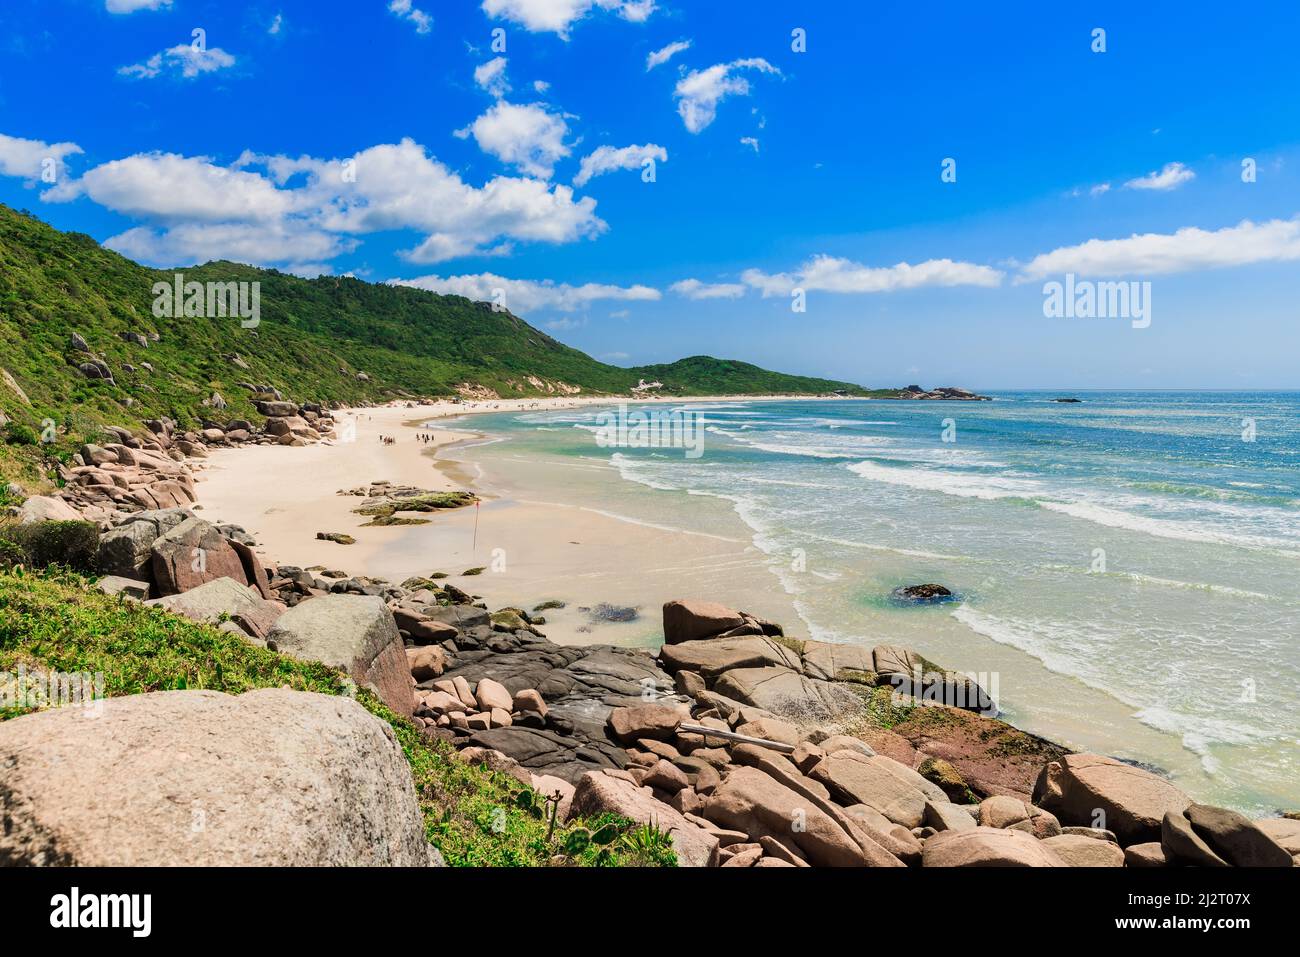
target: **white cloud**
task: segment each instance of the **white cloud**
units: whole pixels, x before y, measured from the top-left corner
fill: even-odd
[[[515,313],[526,313],[540,309],[552,309],[569,313],[584,308],[594,301],[610,300],[621,301],[653,301],[661,299],[661,293],[656,289],[642,285],[623,287],[605,284],[589,283],[577,286],[546,280],[541,281],[510,279],[489,273],[443,277],[431,275],[405,280],[391,280],[391,284],[414,287],[444,294],[460,295],[478,301],[500,301],[503,295],[505,307]]]
[[[549,82],[541,80],[537,80],[533,82],[533,87],[536,92],[545,95],[549,90],[551,85]]]
[[[268,28],[268,34],[273,35],[277,35],[281,32],[283,25],[283,14],[277,12]]]
[[[1104,182],[1093,186],[1090,190],[1090,195],[1096,196],[1104,194],[1111,189],[1111,184],[1108,182]]]
[[[122,67],[117,71],[120,75],[143,79],[156,78],[166,69],[189,79],[195,78],[201,74],[215,72],[235,65],[235,57],[218,47],[199,49],[190,44],[181,44],[155,54],[144,62]]]
[[[506,75],[507,58],[503,57],[497,57],[478,66],[474,71],[474,80],[477,85],[499,99],[511,90]]]
[[[108,13],[121,14],[129,14],[141,10],[157,10],[171,7],[173,0],[106,0],[105,6]]]
[[[618,170],[640,169],[647,160],[662,162],[668,161],[668,154],[664,148],[655,144],[646,144],[617,148],[601,146],[581,160],[579,172],[573,181],[575,186],[581,188],[594,177]]]
[[[413,6],[412,0],[389,0],[388,11],[412,23],[415,27],[418,34],[427,34],[431,31],[433,23],[432,17],[424,11]]]
[[[488,16],[518,23],[531,32],[552,32],[567,40],[570,28],[577,21],[586,17],[595,9],[611,12],[629,22],[644,22],[655,9],[655,0],[483,0],[482,8]]]
[[[138,261],[163,268],[201,263],[219,259],[258,264],[288,264],[288,271],[300,271],[302,265],[310,261],[333,258],[356,247],[356,241],[329,234],[296,222],[282,223],[182,223],[163,230],[135,227],[105,241],[105,246]]]
[[[738,283],[726,283],[708,284],[694,278],[690,278],[673,283],[669,288],[672,292],[693,300],[726,299],[733,299],[742,297],[746,291],[746,286]]]
[[[517,167],[526,174],[548,179],[556,162],[570,154],[570,149],[563,143],[569,129],[563,117],[540,104],[522,106],[503,101],[498,102],[466,128],[455,132],[460,137],[473,136],[480,149],[506,163]]]
[[[788,295],[794,288],[845,294],[880,293],[931,286],[945,287],[966,285],[988,287],[999,286],[1004,273],[990,267],[947,259],[929,260],[914,265],[904,262],[888,267],[868,267],[843,258],[820,255],[809,260],[793,273],[768,274],[756,269],[746,270],[741,276],[745,283],[761,291],[763,296]]]
[[[760,152],[760,143],[755,137],[741,137],[739,141],[742,145],[750,146],[756,154]]]
[[[671,43],[649,54],[646,61],[646,68],[647,72],[666,62],[678,53],[683,52],[692,47],[692,41],[688,39]]]
[[[431,263],[469,254],[501,255],[515,242],[569,243],[601,234],[608,226],[595,215],[595,199],[575,199],[572,188],[529,178],[497,176],[478,187],[468,184],[409,138],[398,144],[380,144],[341,160],[245,154],[230,166],[217,166],[209,158],[157,153],[140,154],[94,167],[77,180],[64,181],[41,195],[46,202],[66,201],[81,196],[145,223],[109,241],[114,248],[159,266],[213,258],[230,258],[261,265],[325,261],[354,247],[353,237],[376,232],[412,230],[422,236],[403,256],[412,262]],[[27,176],[33,159],[53,148],[40,143],[0,137],[0,171]],[[60,144],[64,153],[77,151],[73,144]]]
[[[1159,172],[1152,171],[1145,176],[1130,180],[1125,183],[1125,188],[1132,189],[1166,191],[1174,189],[1195,178],[1195,173],[1189,168],[1178,162],[1167,163]]]
[[[47,160],[52,162],[55,175],[60,182],[66,181],[65,158],[70,155],[80,154],[84,151],[77,144],[68,142],[52,144],[37,140],[30,140],[0,134],[0,175],[18,177],[34,182],[40,179],[48,166]]]
[[[1193,227],[1183,228],[1171,234],[1135,234],[1127,238],[1111,240],[1092,239],[1078,245],[1060,248],[1037,256],[1022,268],[1018,281],[1024,282],[1072,272],[1080,275],[1099,276],[1137,275],[1143,276],[1300,259],[1300,218],[1288,220],[1273,220],[1259,224],[1246,220],[1235,226],[1209,231]]]
[[[678,101],[678,111],[689,133],[699,133],[715,120],[718,103],[728,96],[744,96],[750,94],[750,84],[745,77],[738,75],[742,71],[752,70],[768,74],[780,74],[779,70],[763,58],[748,58],[715,65],[701,71],[691,71],[680,79],[674,91],[674,96]]]

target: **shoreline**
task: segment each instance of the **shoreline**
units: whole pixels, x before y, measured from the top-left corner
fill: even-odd
[[[514,495],[487,482],[480,468],[447,457],[447,453],[489,438],[469,428],[427,427],[426,423],[472,415],[618,405],[619,399],[569,397],[537,400],[496,400],[418,405],[403,402],[377,407],[335,410],[336,421],[355,423],[355,443],[323,443],[289,450],[274,445],[216,449],[196,466],[200,512],[209,520],[242,525],[258,540],[257,550],[268,560],[306,566],[337,565],[352,574],[398,581],[439,571],[468,592],[483,588],[495,603],[530,608],[542,602],[565,601],[566,608],[547,611],[545,633],[558,644],[606,643],[636,647],[653,645],[659,634],[658,610],[638,601],[646,576],[653,576],[666,600],[690,593],[727,595],[730,603],[774,620],[799,621],[795,605],[771,576],[765,555],[751,542],[751,530],[737,515],[730,518],[735,535],[719,535],[649,523],[608,511]],[[353,513],[360,501],[339,491],[383,480],[439,492],[465,488],[478,494],[482,505],[421,515],[428,525],[360,528],[365,519]],[[316,540],[317,531],[351,534],[357,543],[345,546]],[[607,620],[599,606],[636,610],[634,621]],[[753,396],[723,396],[686,400],[692,402],[753,402]],[[432,437],[428,446],[414,439],[422,430]],[[655,404],[683,401],[661,397],[644,401]],[[381,445],[378,435],[394,436],[395,444]],[[483,567],[479,576],[461,573]]]

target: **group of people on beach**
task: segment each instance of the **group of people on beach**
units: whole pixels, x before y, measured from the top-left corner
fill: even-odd
[[[396,439],[390,436],[386,436],[381,434],[379,437],[381,444],[386,445],[396,445]]]
[[[432,434],[426,432],[417,433],[417,441],[427,445],[433,438]]]

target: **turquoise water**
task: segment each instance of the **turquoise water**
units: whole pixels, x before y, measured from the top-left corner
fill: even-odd
[[[673,448],[601,448],[594,442],[598,409],[475,417],[469,424],[509,440],[474,451],[486,465],[495,456],[533,456],[607,466],[599,495],[613,503],[634,486],[641,502],[650,488],[682,528],[691,525],[692,499],[723,501],[743,520],[812,637],[835,641],[912,643],[963,669],[998,670],[999,704],[1010,719],[1077,744],[1161,766],[1196,795],[1259,813],[1300,803],[1300,393],[1079,392],[1080,404],[1060,404],[1044,393],[1006,392],[987,404],[871,401],[698,403],[676,407],[699,415],[705,441],[698,459]],[[897,609],[885,597],[896,585],[937,580],[960,594],[960,603],[928,609]]]

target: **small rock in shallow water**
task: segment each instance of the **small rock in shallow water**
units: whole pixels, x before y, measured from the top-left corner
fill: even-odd
[[[890,596],[894,602],[906,604],[934,604],[956,600],[957,596],[944,586],[932,583],[904,586],[894,589]]]

